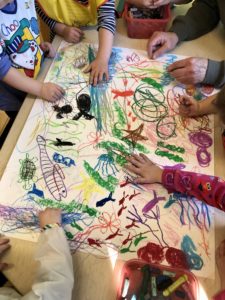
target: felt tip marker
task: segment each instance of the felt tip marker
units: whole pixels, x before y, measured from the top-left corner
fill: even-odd
[[[184,283],[187,281],[188,281],[188,277],[185,273],[185,275],[183,275],[180,277],[171,285],[166,289],[163,291],[163,295],[164,297],[168,297],[171,294]]]

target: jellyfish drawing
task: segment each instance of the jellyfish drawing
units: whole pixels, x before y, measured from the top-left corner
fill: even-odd
[[[98,158],[98,162],[95,167],[95,171],[101,172],[103,176],[116,175],[116,172],[120,171],[116,168],[116,166],[113,157],[111,154],[101,154]]]

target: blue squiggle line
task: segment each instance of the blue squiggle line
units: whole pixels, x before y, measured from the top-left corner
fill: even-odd
[[[201,270],[204,264],[202,258],[196,253],[194,252],[197,250],[191,238],[187,235],[186,234],[183,238],[181,245],[181,249],[185,252],[190,269],[197,270]]]

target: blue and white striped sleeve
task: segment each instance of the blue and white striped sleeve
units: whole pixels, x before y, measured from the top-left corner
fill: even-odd
[[[114,34],[115,32],[116,23],[115,16],[115,0],[108,0],[98,8],[98,31],[100,28],[104,28],[110,31]]]
[[[57,22],[49,17],[48,17],[39,4],[38,1],[35,1],[35,7],[36,11],[39,16],[44,22],[51,30],[54,30],[55,25]]]
[[[11,62],[9,57],[7,53],[6,52],[4,40],[0,38],[0,80],[2,80],[6,75],[11,67]]]

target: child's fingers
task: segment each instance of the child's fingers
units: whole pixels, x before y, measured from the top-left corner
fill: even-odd
[[[132,154],[131,159],[137,161],[137,162],[142,164],[144,162],[142,157],[136,154]]]
[[[10,248],[12,246],[8,243],[0,245],[0,254],[4,253],[4,252]]]
[[[150,183],[148,179],[140,177],[137,178],[133,181],[138,184],[146,184]]]
[[[84,33],[80,28],[76,27],[72,28],[78,33],[80,34],[78,35],[84,35]]]
[[[187,96],[183,95],[184,96],[180,96],[179,100],[180,104],[185,105],[183,106],[188,106],[192,104],[191,98]]]
[[[108,83],[109,79],[109,73],[107,69],[104,73],[105,77],[105,79]]]
[[[92,83],[95,87],[98,83],[98,72],[94,72],[93,77]]]
[[[123,166],[128,170],[137,175],[139,175],[139,168],[135,167],[134,165],[126,164]]]
[[[136,162],[136,157],[135,159],[134,154],[131,155],[126,157],[127,161],[131,163],[132,165],[135,160]]]
[[[91,64],[90,64],[82,71],[85,73],[89,73],[90,72],[92,68]]]
[[[94,79],[95,73],[93,70],[91,70],[89,79],[89,83],[92,84],[94,83]]]
[[[131,155],[129,162],[130,160],[131,164],[135,166],[140,168],[141,167],[143,166],[143,161],[139,158],[132,156]]]
[[[104,72],[100,71],[98,77],[98,82],[102,82],[104,79]]]
[[[57,85],[57,90],[61,93],[59,94],[64,95],[65,93],[65,91],[61,86]]]
[[[76,42],[80,40],[81,38],[81,34],[78,32],[74,30],[72,33],[72,38],[73,42]]]
[[[145,154],[141,153],[140,154],[140,155],[143,159],[145,162],[151,162],[153,165],[153,163]]]
[[[0,241],[0,245],[3,245],[8,243],[11,241],[7,238],[1,238]]]
[[[9,265],[6,263],[0,263],[0,271],[2,271],[6,269]]]
[[[62,95],[60,91],[56,91],[55,94],[55,96],[54,97],[58,99],[56,100],[61,99]]]

